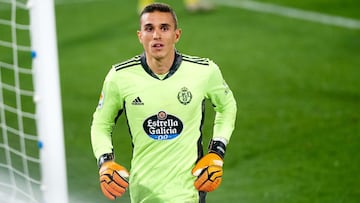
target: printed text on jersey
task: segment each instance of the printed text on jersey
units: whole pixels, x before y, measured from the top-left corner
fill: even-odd
[[[178,118],[172,115],[168,114],[164,111],[160,111],[155,115],[149,117],[145,120],[143,124],[143,128],[147,135],[151,138],[155,140],[168,140],[173,139],[180,135],[183,129],[183,125],[182,121]]]

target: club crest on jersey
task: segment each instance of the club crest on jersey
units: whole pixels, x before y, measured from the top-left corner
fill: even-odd
[[[183,129],[183,124],[181,120],[175,116],[168,114],[164,111],[160,111],[155,115],[148,117],[143,123],[143,128],[147,135],[151,138],[155,140],[168,140],[173,139],[179,136]]]
[[[185,105],[189,104],[192,99],[192,93],[185,87],[183,87],[179,92],[177,97],[180,103],[184,105]]]

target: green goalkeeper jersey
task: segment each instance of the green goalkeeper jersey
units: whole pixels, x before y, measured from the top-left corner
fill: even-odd
[[[193,184],[196,178],[191,174],[191,170],[202,153],[202,127],[204,119],[204,99],[209,99],[213,105],[216,112],[213,131],[213,137],[219,137],[229,140],[234,127],[236,115],[236,103],[231,91],[225,82],[217,65],[209,59],[190,56],[175,52],[175,60],[168,73],[162,77],[153,73],[146,63],[145,55],[139,55],[127,61],[114,65],[105,78],[99,103],[94,115],[91,130],[91,138],[94,154],[97,159],[102,155],[113,151],[112,138],[112,131],[118,117],[124,112],[126,116],[130,130],[133,147],[133,156],[131,162],[129,185],[131,199],[133,203],[146,202],[160,203],[165,202],[177,203],[199,202],[199,192],[194,188]]]

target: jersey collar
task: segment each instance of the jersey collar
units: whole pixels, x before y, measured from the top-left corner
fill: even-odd
[[[182,57],[181,53],[179,53],[176,49],[175,51],[175,56],[174,61],[168,73],[162,80],[164,80],[170,77],[176,72],[180,65],[182,61]],[[143,53],[140,58],[141,62],[141,64],[143,68],[148,74],[157,79],[160,80],[160,79],[150,68],[146,62],[146,57],[145,53]]]

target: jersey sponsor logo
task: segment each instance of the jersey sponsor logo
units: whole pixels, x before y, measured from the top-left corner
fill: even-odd
[[[192,99],[192,93],[185,87],[184,87],[178,92],[178,96],[177,97],[180,103],[184,105],[186,105],[190,103]]]
[[[148,117],[143,123],[143,128],[149,137],[155,140],[170,140],[175,138],[179,136],[183,129],[183,124],[181,120],[175,116],[168,114],[164,111],[160,111],[155,115]]]

